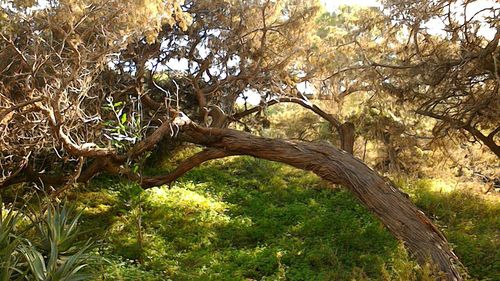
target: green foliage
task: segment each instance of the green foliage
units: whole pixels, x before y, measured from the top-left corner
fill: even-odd
[[[74,205],[69,205],[65,202],[62,206],[49,203],[46,212],[42,218],[36,218],[35,227],[38,239],[37,247],[41,249],[45,253],[54,253],[54,252],[62,254],[74,253],[78,251],[77,249],[82,248],[81,243],[76,243],[79,235],[78,222],[82,212],[76,212]]]
[[[403,245],[399,245],[399,246],[391,255],[390,259],[382,270],[382,280],[393,281],[420,280],[418,281],[433,281],[437,279],[433,274],[432,267],[428,264],[422,268],[422,267],[409,257],[408,252],[404,249]]]
[[[451,183],[426,179],[414,181],[407,181],[401,180],[400,184],[411,194],[415,203],[437,222],[454,247],[454,251],[468,270],[471,276],[483,280],[497,280],[500,269],[500,264],[495,261],[500,261],[500,253],[498,249],[500,245],[498,238],[500,226],[500,219],[498,215],[500,211],[500,205],[497,200],[487,199],[469,190],[455,190],[450,187]]]
[[[138,113],[140,110],[136,100],[131,99],[131,105],[128,107],[124,101],[114,102],[112,96],[107,99],[107,104],[104,104],[103,109],[108,112],[114,117],[104,123],[105,127],[106,127],[104,136],[111,141],[111,145],[119,149],[123,150],[128,148],[142,138],[142,130],[141,119]]]
[[[15,254],[15,250],[19,243],[19,239],[14,236],[15,227],[18,220],[20,216],[11,209],[4,215],[3,203],[0,199],[0,280],[3,281],[11,280],[11,278],[15,269],[15,265],[17,262],[17,257]]]
[[[90,245],[86,245],[73,255],[63,256],[58,253],[57,247],[54,242],[48,257],[44,255],[35,248],[27,239],[25,243],[20,245],[19,250],[25,259],[29,269],[29,275],[35,280],[41,281],[50,280],[70,280],[74,281],[81,280],[86,280],[91,276],[88,274],[84,274],[82,269],[87,266],[86,261],[87,257],[86,253]]]
[[[234,280],[431,280],[430,269],[419,267],[378,221],[347,192],[321,181],[311,173],[298,173],[296,169],[276,163],[245,157],[236,157],[218,161],[191,171],[171,188],[161,187],[143,191],[136,185],[102,178],[95,182],[91,190],[79,196],[83,202],[92,203],[83,215],[84,225],[108,241],[100,252],[109,262],[100,271],[99,280]],[[143,238],[141,247],[138,240],[140,230]],[[97,192],[100,186],[108,188]],[[136,213],[139,205],[142,213]],[[136,224],[139,216],[142,224]]]
[[[85,274],[91,269],[100,273],[93,280],[369,280],[399,281],[414,280],[435,280],[431,273],[431,266],[420,267],[382,226],[347,192],[320,180],[311,173],[303,173],[284,165],[247,157],[233,157],[207,164],[190,172],[172,188],[160,187],[144,191],[138,185],[118,181],[114,178],[99,178],[85,191],[78,194],[78,206],[85,206],[82,214],[66,204],[47,207],[45,213],[34,218],[31,230],[19,229],[19,225],[26,226],[25,214],[10,210],[3,213],[0,230],[3,280],[14,280],[26,274],[36,281],[67,276],[69,280],[90,280]],[[434,219],[446,235],[471,276],[468,280],[494,280],[499,268],[494,261],[499,259],[497,234],[500,224],[497,216],[499,209],[498,204],[468,192],[453,191],[446,181],[400,179],[399,183],[421,208]],[[90,261],[85,237],[78,237],[77,219],[87,231],[83,235],[103,239],[96,253],[104,259],[104,264]]]
[[[107,241],[99,253],[110,262],[101,266],[99,280],[324,280],[385,280],[389,281],[424,280],[435,280],[430,266],[420,267],[379,223],[347,192],[320,180],[311,173],[303,173],[284,165],[247,157],[233,157],[206,164],[190,172],[171,188],[159,187],[144,191],[137,185],[117,181],[112,178],[101,178],[94,182],[90,190],[78,196],[87,207],[82,219],[85,226]],[[471,275],[470,280],[493,280],[498,269],[493,261],[498,259],[498,242],[491,238],[497,236],[498,220],[495,215],[499,206],[471,194],[457,191],[448,193],[446,182],[426,180],[400,180],[400,183],[426,213],[433,216],[447,236]],[[143,237],[142,246],[138,244],[139,230]],[[136,224],[139,217],[142,225]]]
[[[64,280],[69,281],[88,280],[91,276],[86,268],[90,261],[90,243],[79,240],[80,232],[78,226],[78,221],[81,213],[76,213],[75,208],[65,203],[63,205],[48,203],[45,207],[39,206],[42,210],[46,208],[45,212],[38,211],[29,213],[24,209],[15,212],[12,207],[5,215],[0,213],[0,257],[2,261],[0,268],[0,280]],[[23,221],[27,222],[29,218],[32,223],[26,226],[22,224]],[[16,229],[22,225],[22,230]]]

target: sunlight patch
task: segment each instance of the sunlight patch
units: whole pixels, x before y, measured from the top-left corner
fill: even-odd
[[[148,191],[149,195],[148,201],[154,206],[166,206],[179,209],[186,211],[199,212],[213,212],[222,213],[228,208],[227,204],[214,198],[209,194],[201,194],[191,190],[196,188],[194,183],[187,183],[182,185],[186,187],[174,187],[170,189],[166,187],[159,187],[153,188]]]
[[[432,180],[429,185],[429,189],[432,191],[444,193],[449,193],[453,191],[457,190],[457,184],[452,182],[440,180]]]

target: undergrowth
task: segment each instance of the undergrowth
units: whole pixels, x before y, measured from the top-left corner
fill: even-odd
[[[429,268],[421,268],[408,256],[406,252],[375,218],[346,191],[319,180],[316,176],[279,164],[246,157],[240,157],[211,162],[190,172],[170,187],[164,186],[144,191],[136,185],[119,181],[115,178],[101,178],[95,181],[85,190],[77,194],[78,201],[85,207],[83,223],[93,236],[103,238],[99,252],[108,261],[102,264],[97,280],[403,280],[433,280]],[[462,193],[441,194],[431,190],[427,181],[400,182],[425,212],[434,217],[450,240],[474,280],[493,280],[499,271],[494,261],[499,259],[494,247],[498,248],[498,220],[494,214],[499,208]]]
[[[400,181],[403,188],[410,193],[415,204],[431,217],[444,233],[454,248],[455,252],[472,277],[479,280],[499,280],[500,272],[500,229],[500,205],[497,197],[492,197],[488,200],[476,192],[469,190],[451,188],[449,182],[423,179],[422,180]]]
[[[79,228],[79,218],[81,213],[75,210],[74,205],[49,202],[40,202],[36,204],[16,206],[18,202],[12,203],[5,207],[1,199],[0,204],[0,281],[17,280],[27,280],[46,281],[51,280],[72,281],[87,280],[92,277],[91,264],[95,264],[96,258],[92,253],[91,240],[81,240],[82,232]]]

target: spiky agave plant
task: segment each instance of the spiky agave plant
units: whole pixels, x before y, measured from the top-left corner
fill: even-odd
[[[25,259],[27,267],[28,265],[27,273],[33,280],[42,281],[71,281],[86,280],[90,278],[90,274],[83,272],[83,269],[88,266],[87,261],[89,245],[88,244],[75,253],[68,256],[62,255],[58,252],[57,247],[54,243],[48,256],[43,255],[28,239],[26,242],[20,245],[19,249]]]
[[[19,215],[12,208],[5,212],[4,208],[3,203],[0,196],[0,281],[7,281],[15,279],[14,276],[18,270],[16,266],[18,259],[18,254],[16,250],[20,240],[14,233],[15,228]]]
[[[65,203],[61,205],[49,202],[43,215],[33,219],[33,224],[37,238],[32,242],[26,239],[19,245],[19,250],[24,258],[24,264],[27,273],[32,279],[41,281],[54,280],[69,281],[86,280],[91,276],[84,271],[84,268],[88,266],[89,252],[91,245],[90,241],[79,241],[78,238],[81,233],[78,226],[78,222],[82,212],[77,212],[75,206]]]
[[[78,222],[83,212],[77,211],[75,205],[69,205],[66,200],[62,205],[60,204],[49,202],[42,217],[36,220],[34,225],[38,237],[36,245],[43,252],[47,254],[51,252],[53,249],[57,249],[59,254],[67,255],[77,252],[84,242],[78,241],[81,232],[78,226]]]

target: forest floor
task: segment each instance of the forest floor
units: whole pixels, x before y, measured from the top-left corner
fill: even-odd
[[[324,182],[314,175],[280,164],[247,157],[235,157],[211,162],[191,171],[170,187],[166,186],[144,191],[136,185],[110,178],[99,178],[72,194],[84,209],[82,223],[88,237],[100,237],[95,251],[101,258],[97,265],[98,273],[95,280],[403,280],[432,280],[428,275],[429,268],[421,268],[412,261],[401,246],[367,210],[347,191]],[[442,229],[466,268],[471,280],[499,280],[500,268],[499,217],[500,205],[496,199],[492,200],[475,193],[448,187],[446,181],[397,179],[397,183],[408,193],[416,204]],[[159,167],[154,173],[170,167]]]

